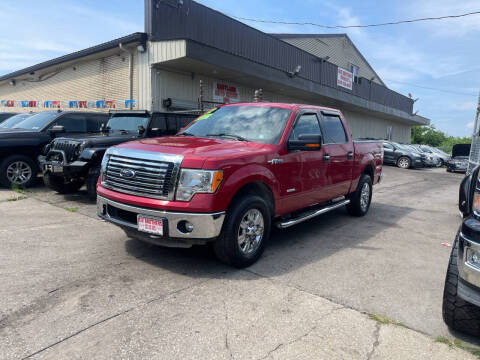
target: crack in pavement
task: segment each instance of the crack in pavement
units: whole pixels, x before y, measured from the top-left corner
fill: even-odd
[[[285,343],[281,343],[271,350],[267,352],[267,354],[257,360],[264,360],[271,356],[273,353],[286,346],[288,346],[300,341],[311,334],[313,332],[318,328],[318,324],[308,330],[308,331],[292,340]],[[317,323],[331,315],[335,312],[343,309],[346,308],[342,306],[333,309],[326,314],[320,317],[317,321]]]
[[[233,354],[229,345],[228,335],[229,329],[229,321],[228,312],[226,304],[226,303],[225,299],[223,302],[225,315],[225,327],[226,325],[225,334],[225,346],[227,350],[229,353],[230,359],[234,359],[234,358]]]
[[[63,338],[62,339],[32,353],[22,358],[22,360],[28,359],[45,351],[80,334],[85,332],[101,324],[135,310],[139,309],[155,301],[164,300],[171,296],[181,292],[201,285],[212,280],[208,279],[197,283],[195,283],[180,289],[171,292],[163,295],[161,297],[155,298],[143,303],[141,303],[136,306],[122,311],[116,314],[103,319],[84,328],[79,330],[72,334]]]
[[[380,344],[379,340],[381,325],[381,323],[377,322],[376,325],[373,335],[375,340],[373,343],[371,351],[367,354],[367,360],[371,360],[371,359],[374,354],[376,349]]]
[[[22,358],[22,360],[28,359],[45,351],[59,344],[92,328],[124,314],[129,312],[135,308],[131,308],[101,320],[66,337],[56,342],[41,349]]]

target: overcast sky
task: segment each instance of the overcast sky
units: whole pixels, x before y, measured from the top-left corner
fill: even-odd
[[[480,15],[474,15],[466,18],[364,29],[348,29],[340,31],[330,31],[312,26],[277,25],[246,22],[266,32],[311,33],[346,32],[387,85],[392,89],[404,94],[410,93],[416,98],[415,111],[431,119],[434,125],[450,134],[458,136],[470,135],[475,113],[477,97],[480,86],[480,45]],[[94,1],[51,0],[47,1],[27,0],[20,2],[0,0],[0,63],[0,75],[59,56],[138,31],[143,31],[143,0]],[[366,0],[359,1],[345,0],[305,0],[301,1],[271,0],[202,0],[201,3],[231,15],[253,18],[320,23],[330,25],[344,25],[367,24],[422,17],[450,15],[480,10],[480,1],[476,0],[392,0],[388,1]],[[421,87],[435,88],[443,91],[428,90]]]

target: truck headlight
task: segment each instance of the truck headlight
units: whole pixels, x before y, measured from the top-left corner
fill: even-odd
[[[190,201],[193,196],[197,193],[214,193],[218,188],[223,179],[223,171],[219,170],[207,170],[185,169],[181,169],[179,179],[178,186],[176,192],[176,200],[181,201]]]

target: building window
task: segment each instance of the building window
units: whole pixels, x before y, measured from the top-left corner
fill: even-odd
[[[358,78],[359,67],[353,64],[351,64],[350,69],[351,73],[352,71],[354,81],[355,83],[359,83],[359,76]]]

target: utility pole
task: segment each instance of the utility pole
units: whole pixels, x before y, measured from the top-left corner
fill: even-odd
[[[473,129],[471,147],[469,160],[469,164],[467,174],[470,174],[476,166],[480,165],[480,131],[479,127],[480,103],[480,90],[477,103],[476,114]]]

